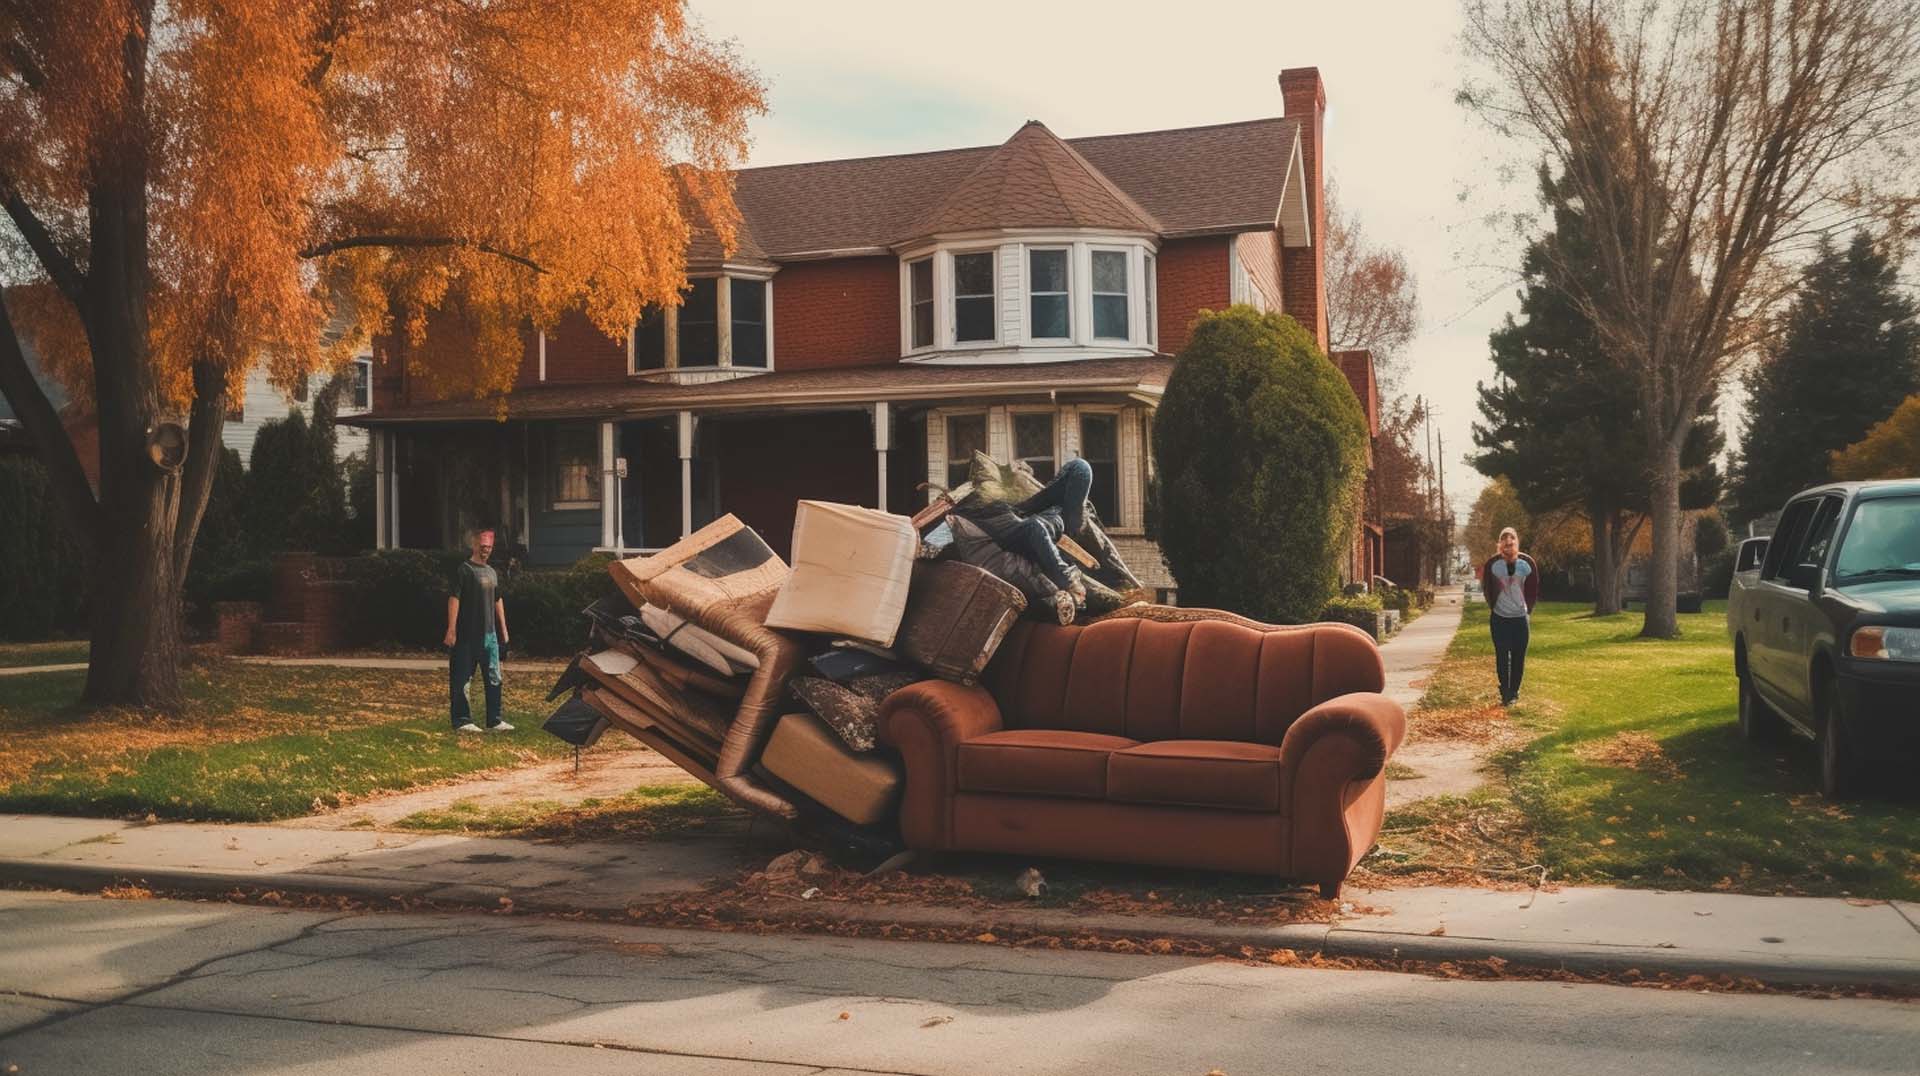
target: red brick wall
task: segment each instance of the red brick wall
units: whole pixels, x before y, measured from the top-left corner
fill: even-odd
[[[1261,293],[1265,309],[1284,312],[1280,250],[1277,230],[1270,229],[1266,231],[1243,233],[1235,237],[1237,255],[1248,272],[1251,285]]]
[[[731,420],[705,419],[701,432],[704,456],[715,461],[719,476],[720,510],[732,513],[759,532],[768,545],[784,558],[789,557],[796,500],[813,499],[873,507],[877,500],[877,465],[869,416],[855,412],[833,412]]]
[[[842,366],[891,364],[900,359],[899,260],[888,255],[787,264],[773,279],[774,365],[777,370],[798,370]]]
[[[610,382],[623,380],[627,375],[626,341],[624,336],[617,339],[606,336],[580,310],[565,313],[546,333],[546,383]],[[539,336],[530,330],[524,333],[525,347],[517,385],[540,384]]]
[[[1159,348],[1163,353],[1177,353],[1187,344],[1190,324],[1201,309],[1223,310],[1230,301],[1229,238],[1211,237],[1198,239],[1169,241],[1161,246],[1157,260]]]
[[[1325,90],[1317,68],[1284,69],[1280,78],[1286,116],[1302,121],[1302,161],[1306,174],[1311,247],[1283,247],[1283,310],[1313,332],[1322,350],[1327,348],[1324,278],[1324,246],[1325,222],[1322,175]]]

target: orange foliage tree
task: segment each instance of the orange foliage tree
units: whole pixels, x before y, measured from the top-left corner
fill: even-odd
[[[91,704],[177,705],[180,590],[214,474],[226,404],[258,362],[284,387],[349,358],[348,348],[375,333],[405,333],[411,373],[444,390],[481,395],[510,386],[521,351],[518,329],[578,306],[608,334],[622,335],[648,303],[673,302],[683,284],[689,206],[712,222],[727,246],[735,219],[728,176],[745,151],[747,118],[764,108],[761,84],[728,47],[705,40],[676,0],[69,0],[0,0],[0,200],[13,227],[0,230],[0,266],[16,270],[0,314],[0,382],[48,466],[62,512],[92,568],[92,652],[85,697]],[[72,441],[26,366],[20,336],[98,420],[100,485],[91,489]],[[183,461],[163,468],[148,451],[154,432],[183,419],[188,433]],[[322,344],[329,316],[348,322],[339,345]]]
[[[1889,417],[1871,428],[1862,440],[1832,455],[1832,473],[1836,479],[1849,481],[1920,477],[1920,393],[1907,398]]]

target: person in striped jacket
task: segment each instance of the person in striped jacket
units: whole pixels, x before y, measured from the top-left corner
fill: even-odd
[[[1538,570],[1533,558],[1520,551],[1519,536],[1514,528],[1506,527],[1499,534],[1499,552],[1483,565],[1480,572],[1483,589],[1491,609],[1491,631],[1496,653],[1497,672],[1503,706],[1511,706],[1519,696],[1529,638],[1530,616],[1538,598]]]

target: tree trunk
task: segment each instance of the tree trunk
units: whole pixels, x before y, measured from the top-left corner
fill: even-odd
[[[172,532],[166,496],[156,489],[150,503],[153,530],[118,530],[107,537],[90,589],[92,639],[84,701],[93,706],[120,705],[167,710],[177,709],[182,701],[178,672],[182,650],[180,586],[172,571],[170,537]]]
[[[1593,568],[1596,590],[1594,616],[1606,616],[1619,613],[1622,608],[1620,578],[1613,543],[1615,526],[1613,513],[1599,511],[1589,507],[1593,552]]]
[[[1645,637],[1669,638],[1678,637],[1677,610],[1677,571],[1681,524],[1680,490],[1681,478],[1681,442],[1663,435],[1653,447],[1653,467],[1650,512],[1652,546],[1649,567],[1645,618],[1641,634]]]

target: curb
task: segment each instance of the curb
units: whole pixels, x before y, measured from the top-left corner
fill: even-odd
[[[1413,965],[1500,960],[1517,969],[1599,975],[1727,976],[1782,987],[1836,987],[1920,992],[1920,961],[1768,956],[1738,951],[1699,951],[1605,944],[1552,944],[1505,939],[1387,933],[1325,923],[1300,923],[1269,926],[1214,922],[1174,916],[1090,915],[1040,909],[974,909],[897,905],[878,906],[789,899],[770,903],[770,910],[808,922],[775,924],[803,933],[804,925],[900,925],[971,932],[1010,929],[1035,933],[1186,942],[1222,948],[1290,949],[1304,955]],[[130,881],[164,891],[223,896],[237,889],[378,900],[412,898],[449,906],[497,912],[504,897],[517,912],[560,915],[584,912],[625,915],[629,901],[555,900],[550,890],[384,879],[312,873],[244,873],[164,867],[138,868],[0,857],[0,886],[25,884],[85,893]]]

